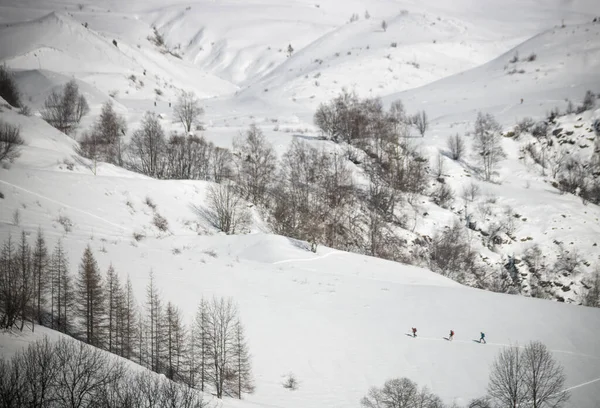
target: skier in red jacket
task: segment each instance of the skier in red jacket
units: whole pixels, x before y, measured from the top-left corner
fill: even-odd
[[[450,330],[449,341],[452,341],[454,336],[454,332],[452,329]]]
[[[417,337],[416,336],[417,329],[413,327],[412,329],[413,337]]]

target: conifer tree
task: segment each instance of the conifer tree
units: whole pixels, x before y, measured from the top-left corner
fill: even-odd
[[[52,256],[50,270],[51,280],[50,278],[51,286],[51,317],[50,319],[52,328],[65,333],[70,332],[71,324],[70,316],[74,300],[74,295],[72,287],[72,281],[69,272],[68,260],[61,241],[59,239]]]
[[[251,358],[245,338],[244,329],[239,319],[238,319],[235,324],[233,344],[233,349],[235,378],[231,381],[230,386],[235,396],[240,399],[242,398],[242,393],[250,393],[254,392],[254,386],[251,367]]]
[[[43,323],[43,316],[44,308],[46,304],[48,288],[50,283],[49,270],[50,262],[46,243],[41,228],[38,229],[35,246],[33,252],[33,270],[35,290],[35,297],[36,317],[39,324]]]
[[[81,322],[83,340],[88,343],[97,347],[101,347],[103,342],[103,325],[105,317],[105,295],[101,277],[98,266],[89,244],[84,251],[80,265],[78,278],[76,284],[78,311]]]

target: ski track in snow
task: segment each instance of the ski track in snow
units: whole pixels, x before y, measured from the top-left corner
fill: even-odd
[[[569,351],[563,350],[558,350],[549,349],[552,353],[567,354],[583,357],[598,359],[600,359],[600,356],[596,356]],[[525,348],[525,346],[518,345],[514,344],[494,343],[490,343],[488,342],[483,345],[502,347],[514,347]],[[438,341],[449,341],[444,338],[439,338],[425,337],[417,336],[416,339],[420,339]],[[468,344],[475,343],[478,341],[474,340],[468,341],[466,340],[453,340],[450,342],[456,342]]]
[[[47,201],[52,202],[59,205],[99,220],[105,223],[120,229],[127,232],[132,232],[132,230],[120,225],[114,223],[99,216],[64,203],[34,192],[0,179],[0,183],[7,185],[32,195],[43,199]]]
[[[292,259],[284,260],[273,262],[274,265],[279,264],[289,263],[293,262],[312,261],[316,260],[323,259],[331,255],[338,254],[343,254],[343,252],[339,251],[333,251],[332,252],[328,252],[328,253],[323,255],[310,258],[306,258]]]

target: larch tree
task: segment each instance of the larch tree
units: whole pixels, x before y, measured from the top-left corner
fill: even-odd
[[[50,268],[51,280],[51,309],[51,328],[65,333],[69,333],[72,325],[70,313],[72,309],[74,300],[74,294],[71,277],[69,273],[69,264],[61,239],[57,243],[52,255]]]
[[[194,376],[191,382],[194,386],[199,386],[202,392],[209,381],[209,371],[211,370],[210,351],[211,353],[209,330],[209,303],[203,298],[201,300],[196,313],[193,330],[193,344],[192,357],[194,361],[191,370]],[[197,379],[194,377],[198,375]]]
[[[170,380],[181,381],[184,377],[185,360],[187,353],[186,329],[182,319],[180,310],[169,301],[165,310],[166,327],[165,332],[165,339],[167,344],[166,357],[166,375]]]
[[[146,316],[147,332],[149,344],[149,368],[153,371],[162,373],[162,369],[161,365],[165,345],[164,340],[163,308],[161,298],[157,288],[153,271],[150,271],[150,280],[146,289]]]
[[[123,334],[121,338],[122,342],[121,347],[122,355],[126,358],[132,360],[134,359],[134,349],[136,336],[138,327],[137,320],[137,308],[132,285],[130,278],[128,277],[123,293],[121,313],[121,317],[123,328]]]
[[[78,313],[81,323],[82,334],[84,341],[97,347],[102,347],[104,339],[104,328],[106,308],[105,301],[105,291],[97,262],[93,254],[89,244],[84,251],[80,265],[76,284],[77,304]]]
[[[106,346],[108,351],[114,354],[119,344],[120,333],[121,327],[119,318],[120,304],[122,297],[122,291],[118,276],[112,264],[109,265],[106,277],[106,292],[107,342]]]
[[[43,324],[43,316],[46,304],[47,296],[50,280],[49,271],[50,261],[47,247],[41,228],[38,229],[35,246],[33,250],[32,258],[33,266],[33,276],[35,288],[34,287],[35,298],[36,318],[39,324]]]
[[[233,344],[234,366],[235,377],[229,384],[232,389],[234,396],[240,399],[242,398],[242,393],[254,393],[254,385],[251,364],[251,358],[245,336],[243,326],[239,319],[235,323]]]
[[[32,265],[32,253],[31,248],[27,240],[27,236],[24,230],[21,234],[21,239],[17,248],[16,257],[18,271],[18,281],[19,289],[18,302],[20,321],[21,321],[20,330],[22,331],[26,321],[30,321],[33,331],[34,317],[33,301],[35,292]]]

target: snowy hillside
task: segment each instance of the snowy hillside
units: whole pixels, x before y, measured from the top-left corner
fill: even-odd
[[[540,339],[565,370],[570,407],[597,408],[600,396],[600,309],[580,306],[588,277],[600,264],[600,206],[579,197],[581,188],[560,192],[560,175],[548,164],[574,157],[582,162],[579,172],[591,183],[598,178],[590,164],[600,155],[600,140],[591,125],[600,118],[600,102],[578,113],[566,113],[570,100],[577,109],[587,90],[600,94],[600,26],[596,1],[475,1],[323,0],[73,1],[4,0],[0,5],[0,64],[6,64],[32,113],[29,117],[0,99],[0,121],[17,126],[24,141],[19,157],[0,166],[0,244],[24,231],[31,241],[40,227],[52,249],[61,238],[74,275],[87,245],[91,247],[104,275],[111,262],[122,279],[130,277],[138,304],[143,305],[152,270],[162,298],[177,305],[190,325],[202,297],[230,296],[238,303],[252,356],[256,392],[240,401],[225,398],[223,407],[357,407],[369,388],[392,378],[407,377],[439,395],[445,403],[466,406],[471,399],[485,395],[491,364],[501,348]],[[314,254],[307,242],[275,234],[273,206],[245,198],[241,205],[251,218],[236,236],[220,232],[209,200],[214,181],[157,179],[111,164],[82,157],[78,142],[92,127],[107,100],[127,124],[123,143],[130,143],[146,111],[154,112],[167,137],[183,131],[172,110],[182,90],[196,94],[205,112],[190,132],[225,150],[255,123],[277,156],[277,172],[289,147],[300,141],[329,157],[342,157],[357,198],[345,217],[354,228],[339,246],[367,254],[369,206],[361,195],[369,190],[368,150],[324,138],[312,121],[317,106],[337,96],[344,87],[362,98],[381,98],[386,109],[400,99],[409,114],[427,111],[430,126],[422,138],[412,126],[403,139],[425,164],[426,182],[421,194],[399,193],[393,221],[386,226],[396,234],[395,249],[410,265],[329,248],[320,242]],[[503,294],[472,288],[433,272],[431,241],[454,224],[461,227],[486,281],[500,282],[508,271],[519,285]],[[40,118],[45,99],[73,78],[91,107],[76,132],[67,136]],[[481,179],[472,149],[475,119],[479,110],[493,115],[502,127],[501,145],[506,153],[492,182]],[[8,356],[45,333],[56,339],[58,334],[36,327],[36,333],[0,333],[0,355]],[[460,160],[451,160],[446,140],[457,133],[464,137],[467,151]],[[448,205],[437,205],[433,194],[443,183],[456,195]],[[577,266],[568,274],[552,266],[576,257]],[[281,385],[291,372],[300,381],[293,392]],[[542,137],[534,127],[544,120],[547,127]],[[531,127],[517,131],[524,118],[531,118]],[[481,283],[450,275],[470,285],[484,287]],[[480,331],[487,333],[488,344],[478,343]],[[445,340],[451,328],[457,333],[452,343]],[[411,338],[410,327],[418,327],[419,337]],[[233,161],[248,153],[233,150]],[[548,114],[558,107],[560,116]]]

